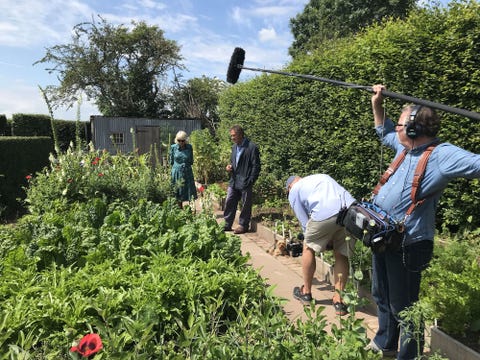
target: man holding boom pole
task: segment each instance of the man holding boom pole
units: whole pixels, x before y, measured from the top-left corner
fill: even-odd
[[[418,301],[422,273],[428,266],[432,257],[436,210],[440,196],[449,182],[456,178],[480,178],[480,156],[448,143],[441,143],[436,136],[440,128],[440,120],[434,109],[419,105],[406,105],[396,123],[386,117],[384,108],[382,91],[387,91],[383,85],[374,85],[371,99],[376,132],[383,144],[395,151],[396,157],[405,156],[403,161],[378,190],[372,201],[397,221],[404,228],[400,249],[388,249],[379,253],[373,253],[372,264],[373,270],[372,293],[378,308],[378,331],[369,346],[373,350],[382,352],[384,356],[393,355],[398,351],[397,360],[415,359],[420,356],[424,346],[423,328],[415,329],[413,323],[402,321],[400,313]],[[426,151],[431,151],[422,178],[413,185],[417,165]],[[409,212],[412,202],[415,206]]]

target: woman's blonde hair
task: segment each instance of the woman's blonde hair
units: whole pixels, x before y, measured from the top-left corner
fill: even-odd
[[[178,131],[175,138],[175,143],[177,143],[178,145],[179,140],[185,140],[183,141],[187,142],[187,138],[188,136],[186,132],[184,131]]]

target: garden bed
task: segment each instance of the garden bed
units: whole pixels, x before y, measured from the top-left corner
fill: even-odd
[[[450,359],[473,360],[480,360],[480,356],[478,339],[478,334],[475,336],[470,336],[460,339],[456,339],[442,331],[440,328],[435,326],[431,328],[431,342],[430,346],[432,352],[438,352]]]
[[[437,327],[431,327],[431,340],[430,345],[431,353],[439,352],[450,359],[480,360],[480,349],[479,334],[476,332],[469,332],[463,337],[453,337],[447,334]],[[273,208],[266,208],[256,209],[252,221],[252,231],[255,231],[264,238],[272,241],[282,239],[283,236],[289,237],[289,233],[297,234],[300,230],[298,226],[295,228],[295,218],[288,213],[288,210],[271,207]],[[317,259],[317,276],[324,281],[330,282],[333,275],[330,263],[332,259],[321,254]],[[376,312],[375,306],[370,293],[365,286],[359,286],[359,296],[367,298],[370,300],[371,309]]]

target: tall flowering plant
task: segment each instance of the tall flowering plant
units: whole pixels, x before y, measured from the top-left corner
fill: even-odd
[[[121,154],[113,155],[104,151],[96,151],[92,145],[89,152],[76,152],[72,147],[65,153],[50,158],[51,167],[28,181],[26,204],[31,214],[40,214],[55,209],[59,212],[75,202],[86,202],[92,198],[104,198],[109,203],[115,200],[134,201],[143,198],[160,203],[166,200],[170,193],[170,175],[166,167],[155,167],[151,166],[149,155],[134,156],[133,154]]]

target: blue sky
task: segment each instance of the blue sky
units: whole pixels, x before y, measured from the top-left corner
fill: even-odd
[[[288,49],[293,40],[289,27],[289,19],[302,11],[309,0],[99,0],[0,0],[0,114],[5,114],[9,118],[15,113],[31,113],[48,114],[48,110],[37,86],[58,85],[56,77],[45,70],[45,64],[32,65],[44,56],[46,48],[71,42],[71,32],[74,26],[82,22],[90,21],[99,14],[110,23],[129,25],[132,20],[145,22],[149,25],[155,25],[163,30],[167,39],[176,40],[181,47],[181,54],[188,71],[183,72],[184,79],[201,76],[216,77],[225,80],[227,68],[234,48],[238,46],[246,50],[245,66],[257,68],[280,69],[289,62]],[[73,120],[77,119],[77,106],[72,109],[56,109],[53,116],[58,119]],[[81,120],[88,120],[90,115],[100,114],[95,106],[84,101],[80,109]],[[259,74],[249,71],[242,71],[240,81]]]

